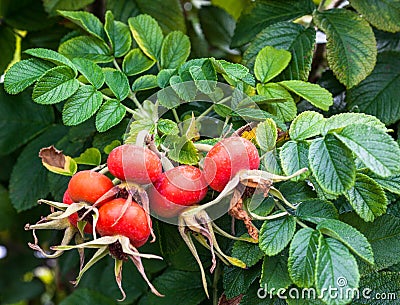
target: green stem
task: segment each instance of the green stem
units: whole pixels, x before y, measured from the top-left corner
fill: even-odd
[[[135,114],[135,111],[128,107],[124,105],[123,105],[128,113]]]
[[[121,68],[120,67],[115,58],[114,57],[113,63],[114,67],[119,71],[122,72]]]
[[[214,106],[214,104],[212,105],[197,117],[197,121],[198,120],[204,117],[213,110]]]
[[[141,104],[136,97],[135,93],[130,90],[130,94],[128,96],[129,99],[132,100],[138,109],[142,109],[142,105]]]
[[[179,123],[180,123],[180,120],[177,112],[176,109],[172,109],[172,112],[176,122]]]
[[[305,228],[309,228],[306,224],[296,218],[295,218],[297,225],[298,223],[301,227]]]
[[[137,108],[140,109],[143,107],[136,97],[135,93],[129,87],[129,93],[128,98],[133,101]],[[117,62],[115,58],[113,61],[113,63],[114,67],[119,71],[123,73],[122,69],[121,68]],[[127,109],[128,112],[132,113],[132,112]]]
[[[221,274],[221,270],[219,262],[217,260],[216,267],[213,280],[213,305],[218,305],[218,300],[219,302],[218,295],[218,282]]]

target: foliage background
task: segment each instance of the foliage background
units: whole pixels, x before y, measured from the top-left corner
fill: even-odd
[[[128,18],[145,12],[157,20],[165,34],[177,29],[190,36],[191,48],[190,58],[213,57],[242,63],[252,69],[256,54],[266,45],[289,50],[294,60],[278,81],[285,79],[300,79],[318,83],[334,95],[334,104],[323,116],[329,116],[346,111],[363,112],[377,116],[391,130],[394,138],[398,139],[400,63],[400,10],[397,1],[371,1],[377,7],[374,15],[368,1],[353,1],[342,16],[315,15],[314,21],[319,28],[331,34],[331,41],[314,46],[314,31],[296,25],[309,23],[307,17],[294,24],[289,21],[311,14],[315,8],[311,1],[258,1],[252,4],[245,0],[235,1],[214,0],[201,6],[175,0],[152,1],[140,0],[75,1],[51,0],[1,0],[0,5],[0,75],[13,61],[28,57],[24,50],[39,47],[57,50],[60,43],[80,30],[71,22],[57,14],[56,10],[75,10],[84,9],[92,12],[103,21],[105,10],[110,9],[117,20],[127,22]],[[67,282],[74,278],[79,263],[77,253],[68,253],[58,260],[46,260],[36,257],[26,245],[32,234],[23,230],[25,224],[34,221],[47,213],[46,206],[33,207],[37,199],[47,197],[58,201],[69,179],[46,172],[37,156],[39,148],[53,144],[69,155],[77,156],[90,146],[102,150],[114,140],[120,140],[129,121],[125,120],[104,133],[97,132],[93,118],[73,128],[64,126],[59,105],[39,105],[32,102],[31,89],[15,95],[8,95],[0,84],[0,246],[7,251],[7,257],[0,259],[0,303],[5,304],[113,304],[120,295],[113,279],[111,261],[104,261],[87,275],[76,290]],[[144,246],[143,251],[162,254],[167,260],[158,263],[150,262],[144,266],[160,291],[170,291],[166,298],[158,299],[148,293],[146,285],[131,265],[124,270],[124,283],[128,297],[123,304],[175,304],[177,298],[187,300],[187,304],[209,304],[204,295],[196,263],[173,227],[157,222],[156,227],[161,243]],[[399,261],[397,253],[400,248],[399,176],[388,181],[377,181],[384,186],[389,204],[388,213],[372,223],[365,223],[354,214],[345,214],[344,220],[360,230],[369,240],[372,245],[380,273],[367,273],[360,285],[375,285],[377,290],[380,283],[392,291],[400,291]],[[218,266],[216,274],[224,274],[223,280],[210,276],[209,281],[212,288],[230,297],[245,294],[241,304],[257,304],[254,282],[263,263],[256,260],[256,266],[245,272],[231,267]],[[304,184],[290,182],[279,188],[292,203],[322,195],[310,191]],[[364,24],[353,36],[346,19],[356,18],[348,13],[356,10],[365,15]],[[352,209],[343,196],[331,198],[341,214]],[[340,36],[355,47],[356,58],[332,41],[338,41]],[[56,244],[61,236],[51,232],[41,232],[41,238],[51,245]],[[301,100],[297,105],[297,111],[316,110]],[[329,29],[329,17],[341,22],[337,29]],[[199,250],[206,267],[210,260],[208,252]],[[262,258],[258,248],[247,250],[253,256]],[[219,220],[221,226],[229,227],[229,218]],[[340,5],[334,1],[323,1],[324,5]],[[232,244],[225,241],[224,249],[230,251]],[[137,94],[141,100],[150,92]],[[155,67],[147,73],[158,73]],[[243,228],[238,227],[238,233],[244,233]],[[354,61],[343,62],[346,58]],[[278,304],[281,300],[271,300]]]

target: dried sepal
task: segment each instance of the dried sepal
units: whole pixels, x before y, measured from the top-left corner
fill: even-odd
[[[140,253],[130,242],[129,238],[121,235],[117,235],[113,236],[105,236],[83,243],[75,245],[55,246],[50,249],[65,251],[75,249],[80,249],[91,248],[98,249],[94,255],[80,271],[78,276],[74,284],[78,285],[80,280],[85,272],[97,262],[110,253],[115,258],[115,279],[123,297],[118,301],[123,301],[126,296],[122,286],[122,270],[123,262],[129,259],[133,262],[144,279],[149,286],[152,292],[158,296],[162,296],[151,283],[147,277],[141,260],[142,258],[153,259],[162,259],[162,257],[156,255]]]
[[[211,274],[213,272],[216,266],[216,255],[226,264],[231,264],[242,268],[246,268],[246,264],[240,260],[226,255],[221,249],[215,236],[212,221],[205,210],[196,211],[196,213],[190,213],[191,208],[194,210],[198,207],[191,207],[186,210],[187,213],[182,213],[179,217],[179,224],[178,228],[182,238],[185,242],[195,258],[200,268],[204,290],[208,296],[207,284],[204,269],[195,247],[191,238],[191,235],[211,252],[212,262],[210,270]]]

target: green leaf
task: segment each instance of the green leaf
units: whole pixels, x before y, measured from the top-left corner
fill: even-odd
[[[309,149],[309,159],[310,167],[318,183],[324,191],[334,194],[340,194],[348,190],[354,185],[356,167],[350,150],[348,149],[332,135],[328,134],[325,138],[319,138],[313,141],[312,142]]]
[[[91,13],[84,11],[65,11],[59,10],[58,13],[83,29],[90,34],[96,37],[101,40],[104,40],[105,34],[102,23],[96,16]]]
[[[163,69],[158,73],[157,78],[157,82],[159,87],[162,88],[169,86],[169,82],[171,77],[176,73],[176,69]]]
[[[261,150],[265,151],[269,151],[273,149],[275,147],[277,138],[277,128],[275,122],[271,119],[266,119],[265,121],[260,123],[257,125],[256,134],[256,138],[257,142],[260,147]]]
[[[283,81],[278,84],[284,86],[288,90],[298,95],[309,102],[314,106],[323,110],[327,111],[332,104],[333,106],[333,98],[331,93],[327,90],[319,86],[319,85],[297,80],[291,80],[287,81]]]
[[[80,73],[94,86],[98,89],[99,89],[103,86],[105,79],[102,69],[96,64],[93,61],[81,58],[76,58],[72,59],[72,61],[77,68]]]
[[[293,204],[299,204],[306,200],[313,199],[317,197],[315,192],[312,187],[307,183],[309,182],[301,181],[296,182],[292,181],[288,181],[284,182],[279,185],[279,189],[288,201],[292,203]]]
[[[232,257],[240,259],[240,260],[246,264],[246,267],[251,267],[255,265],[258,261],[260,261],[264,254],[260,249],[258,245],[258,244],[246,242],[244,241],[235,241],[232,250]]]
[[[400,263],[400,258],[398,254],[398,250],[400,246],[400,219],[392,215],[386,214],[379,217],[373,222],[365,222],[354,213],[348,213],[343,215],[343,220],[361,232],[368,240],[372,247],[376,264],[371,268],[373,266],[368,265],[369,269],[380,270],[384,269],[395,264]]]
[[[8,66],[14,57],[14,55],[16,48],[16,35],[13,30],[13,29],[6,26],[0,26],[0,44],[2,47],[2,55],[0,58],[0,74],[2,75],[4,71]]]
[[[156,61],[148,58],[139,48],[135,48],[130,51],[125,57],[123,61],[122,68],[122,69],[126,75],[130,76],[134,75],[139,74],[149,69],[154,65]]]
[[[215,70],[210,60],[206,60],[202,65],[201,67],[199,66],[191,66],[189,69],[190,74],[194,80],[195,83],[199,90],[206,94],[210,94],[214,92],[217,82],[217,75]]]
[[[179,134],[179,129],[177,123],[171,120],[167,119],[159,119],[157,123],[157,131],[165,135],[175,135]]]
[[[46,11],[50,14],[52,14],[56,12],[56,10],[77,10],[81,9],[94,2],[94,0],[43,0],[43,4]]]
[[[81,164],[97,166],[101,164],[101,155],[100,151],[96,148],[94,148],[93,147],[85,150],[79,157],[75,158],[74,159],[76,163]]]
[[[232,41],[231,45],[234,47],[240,46],[255,38],[253,37],[266,27],[277,22],[293,20],[304,15],[311,14],[315,7],[312,1],[304,0],[299,1],[295,0],[284,1],[284,2],[273,0],[265,0],[263,1],[253,2],[249,5],[246,8],[242,13],[238,21]]]
[[[286,125],[278,119],[269,113],[260,109],[248,108],[238,108],[240,109],[236,109],[234,113],[232,113],[232,116],[237,117],[239,117],[244,120],[264,121],[265,119],[270,118],[274,120],[278,128],[284,130],[286,129]]]
[[[187,59],[190,53],[190,42],[189,37],[178,31],[175,31],[168,34],[165,38],[162,44],[161,53],[161,68],[166,69],[173,69],[177,68],[184,63]]]
[[[148,74],[150,75],[144,75],[138,78],[133,82],[132,86],[132,90],[133,92],[152,89],[158,87],[157,76]]]
[[[315,224],[322,222],[327,219],[338,219],[339,215],[337,210],[335,206],[329,201],[320,199],[307,199],[302,201],[299,205],[296,210],[296,216],[301,219]]]
[[[384,132],[388,131],[385,124],[380,121],[376,117],[362,113],[339,113],[341,114],[334,115],[326,119],[322,130],[322,134],[325,135],[331,130],[340,129],[352,124],[360,124],[368,126],[374,127]]]
[[[391,176],[387,177],[381,177],[377,175],[370,173],[372,174],[368,174],[373,180],[379,184],[382,188],[387,190],[395,194],[400,195],[400,175]]]
[[[367,2],[362,0],[351,0],[350,2],[353,7],[370,23],[375,27],[381,30],[389,32],[400,32],[400,24],[396,21],[400,20],[400,4],[398,1],[394,0],[383,1],[379,0],[372,0]]]
[[[162,45],[163,37],[162,31],[160,27],[155,19],[148,15],[143,14],[138,16],[129,18],[128,22],[131,31],[135,40],[143,52],[149,57],[154,60],[159,60]]]
[[[97,91],[93,86],[81,86],[66,102],[63,109],[62,113],[63,123],[68,126],[77,125],[87,120],[94,115],[101,105],[103,100],[101,92]]]
[[[86,288],[78,288],[80,289],[76,289],[73,293],[69,295],[58,304],[61,305],[72,305],[76,304],[85,305],[95,304],[100,305],[106,305],[115,304],[115,301],[101,293],[95,290],[90,290]]]
[[[267,287],[267,291],[274,289],[273,295],[275,294],[281,289],[285,289],[289,287],[292,283],[290,276],[289,278],[287,257],[282,255],[272,256],[273,257],[265,256],[264,258],[262,268],[262,272],[260,280],[260,285],[262,288]]]
[[[74,94],[78,90],[79,86],[79,82],[75,79],[75,75],[74,71],[70,68],[65,66],[59,66],[49,70],[43,75],[39,79],[34,87],[32,95],[33,100],[37,103],[42,104],[55,104],[68,98]]]
[[[30,96],[30,92],[24,92],[15,96],[11,96],[5,93],[2,85],[0,85],[0,155],[6,155],[25,144],[48,128],[50,124],[54,122],[54,113],[52,107],[47,107],[33,103]]]
[[[296,222],[294,217],[290,216],[286,216],[278,219],[272,220],[268,220],[264,222],[260,230],[259,237],[259,245],[260,249],[264,251],[268,256],[273,256],[279,253],[288,245],[294,234],[296,226]]]
[[[290,245],[288,264],[288,269],[290,277],[295,284],[300,287],[310,287],[314,284],[315,278],[315,269],[319,235],[317,231],[310,228],[303,228],[296,232]]]
[[[372,272],[364,276],[360,280],[360,286],[359,290],[365,292],[364,295],[360,294],[360,298],[354,299],[352,304],[356,305],[360,305],[367,304],[376,305],[388,303],[395,303],[396,298],[400,293],[400,272],[386,272]]]
[[[234,298],[235,297],[246,292],[255,280],[260,274],[260,266],[255,266],[249,269],[244,269],[232,266],[225,266],[223,276],[223,286],[225,290],[225,294],[228,299]]]
[[[299,170],[303,168],[309,168],[308,156],[309,148],[309,143],[302,141],[287,141],[281,148],[279,155],[281,161],[282,169],[286,175],[291,175]],[[294,181],[304,180],[310,173],[306,172],[292,179]]]
[[[127,23],[128,19],[133,16],[140,14],[140,10],[138,6],[137,1],[123,0],[108,0],[106,3],[106,9],[111,11],[115,17],[115,19],[122,21],[123,23]]]
[[[161,298],[153,294],[149,294],[148,300],[148,304],[161,305],[167,305],[176,303],[176,300],[180,299],[185,300],[185,305],[196,305],[202,302],[206,297],[203,290],[201,279],[197,272],[191,272],[169,269],[156,278],[153,282],[154,286],[162,293],[166,295]],[[189,281],[191,285],[188,285]]]
[[[127,25],[119,21],[115,21],[113,15],[111,11],[106,12],[104,29],[111,44],[114,56],[118,58],[123,56],[128,53],[131,48],[132,43],[132,39],[129,28]]]
[[[46,197],[50,191],[47,181],[47,171],[43,166],[40,159],[38,157],[38,153],[41,148],[52,145],[66,134],[66,130],[65,126],[55,125],[53,127],[48,129],[25,147],[18,158],[11,175],[9,188],[11,201],[13,206],[17,211],[21,211],[29,209],[37,205],[37,200]]]
[[[185,100],[185,101],[189,102],[195,99],[197,92],[197,88],[194,82],[187,82],[183,81],[181,77],[179,75],[175,75],[170,78],[170,83],[173,89],[181,99]]]
[[[389,125],[394,123],[400,119],[400,108],[398,105],[397,94],[400,83],[400,53],[388,51],[378,54],[377,63],[373,71],[367,78],[347,92],[346,97],[346,101],[349,109],[358,109],[363,112],[376,116],[385,123]]]
[[[17,219],[17,215],[18,215],[14,208],[12,207],[8,191],[1,184],[0,186],[0,208],[2,212],[0,215],[0,230],[3,231],[7,230],[11,228],[14,226]]]
[[[280,163],[279,157],[276,149],[267,152],[264,154],[264,158],[261,159],[262,168],[268,172],[278,175],[283,175],[283,172]]]
[[[276,49],[270,46],[267,46],[261,49],[256,58],[255,63],[254,72],[257,79],[263,83],[266,83],[278,75],[286,68],[289,63],[291,59],[291,53],[285,50],[280,49]]]
[[[27,54],[41,59],[47,60],[57,65],[64,65],[70,67],[77,74],[77,70],[73,63],[67,58],[61,54],[49,49],[40,48],[36,48],[34,49],[28,49],[23,52]]]
[[[257,91],[259,95],[267,99],[266,102],[258,102],[257,104],[261,107],[277,117],[284,122],[288,122],[293,120],[296,116],[297,112],[297,108],[293,98],[291,94],[283,87],[278,84],[274,83],[269,83],[267,84],[257,84]],[[275,103],[272,99],[278,99]]]
[[[290,51],[292,59],[287,67],[282,74],[283,79],[297,79],[307,81],[311,66],[315,44],[315,39],[316,35],[315,30],[312,26],[307,28],[299,24],[291,22],[281,22],[270,25],[261,31],[250,44],[243,54],[243,63],[252,70],[254,67],[255,59],[260,50],[266,46],[271,46],[275,48]]]
[[[353,187],[349,189],[345,195],[351,205],[358,215],[366,221],[374,221],[375,218],[384,214],[385,214],[387,208],[388,202],[384,192],[380,185],[372,179],[367,176],[363,174],[357,173],[355,183]]]
[[[142,13],[150,15],[157,20],[164,33],[168,33],[175,30],[178,30],[184,33],[186,32],[186,22],[185,13],[181,2],[177,0],[153,0],[151,5],[149,5],[147,0],[136,0],[137,3]]]
[[[175,108],[179,106],[181,102],[181,100],[177,94],[173,89],[172,87],[167,87],[157,92],[157,97],[160,104],[165,107],[169,109],[171,109]]]
[[[351,226],[345,223],[338,220],[332,219],[326,219],[319,223],[316,229],[322,233],[338,240],[348,247],[352,251],[363,259],[371,264],[375,263],[374,262],[374,258],[371,246],[365,236],[357,230]]]
[[[4,80],[4,87],[8,94],[16,94],[21,92],[31,85],[41,77],[47,70],[48,70],[55,66],[43,60],[37,59],[30,59],[17,62],[6,72]]]
[[[321,130],[324,125],[325,120],[322,114],[312,111],[304,111],[297,116],[293,121],[290,126],[289,133],[291,139],[296,140],[304,140],[308,138],[316,136],[321,134]]]
[[[327,57],[329,65],[337,77],[339,81],[349,88],[353,87],[359,83],[371,73],[375,66],[377,53],[374,34],[369,24],[357,14],[348,10],[342,9],[333,9],[323,12],[315,11],[313,19],[318,27],[326,33],[327,37]]]
[[[112,99],[105,102],[101,107],[98,112],[96,116],[96,128],[99,132],[103,132],[107,130],[121,122],[124,117],[126,113],[125,107],[117,100]]]
[[[164,145],[170,149],[168,153],[168,157],[172,160],[184,164],[193,165],[197,165],[199,161],[199,157],[197,153],[197,150],[192,141],[188,140],[187,136],[180,137],[175,135],[171,135],[164,140]]]
[[[129,94],[130,91],[128,78],[127,78],[125,74],[120,71],[116,70],[108,70],[108,69],[104,71],[105,79],[105,81],[116,98],[121,101],[125,99]]]
[[[238,0],[240,1],[234,0],[212,0],[211,3],[216,6],[223,8],[226,11],[237,20],[239,17],[243,9],[249,4],[249,0]]]
[[[62,54],[71,59],[78,57],[87,59],[97,63],[105,63],[113,61],[113,56],[112,56],[108,46],[104,42],[93,37],[83,36],[79,36],[70,39],[62,43],[59,47],[58,51]]]
[[[214,66],[217,72],[227,76],[230,79],[236,80],[240,80],[252,86],[255,86],[255,82],[254,78],[250,73],[248,68],[240,64],[233,63],[223,60],[216,60],[212,58],[210,59]],[[250,83],[249,79],[251,79]]]
[[[220,8],[213,6],[202,6],[198,13],[201,29],[204,35],[205,39],[211,46],[219,49],[226,52],[231,53],[230,45],[233,34],[235,29],[236,23],[233,17],[224,10]]]
[[[335,132],[335,136],[349,148],[367,167],[380,176],[385,177],[398,173],[400,170],[400,164],[398,156],[400,155],[400,150],[399,146],[390,135],[381,130],[371,126],[357,124],[345,126],[340,132]]]
[[[347,293],[338,293],[338,298],[331,298],[328,292],[330,288],[337,292],[344,291],[348,289],[354,289],[358,288],[360,278],[357,263],[354,257],[342,243],[332,238],[324,238],[322,233],[319,238],[319,242],[317,254],[316,269],[316,279],[315,284],[318,294],[320,296],[324,288],[325,292],[322,298],[327,304],[340,305],[349,303],[351,299]]]

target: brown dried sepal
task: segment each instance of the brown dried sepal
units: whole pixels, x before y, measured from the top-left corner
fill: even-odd
[[[52,146],[44,148],[42,148],[39,152],[39,156],[42,160],[42,162],[54,167],[61,168],[59,169],[64,169],[65,163],[65,156],[62,151],[57,149],[52,145]]]
[[[236,189],[233,197],[231,202],[231,206],[228,212],[228,214],[235,218],[235,219],[243,221],[249,234],[253,239],[258,240],[258,229],[253,225],[251,217],[248,214],[243,208],[243,199],[241,198],[241,194]]]

